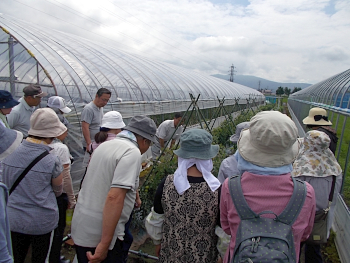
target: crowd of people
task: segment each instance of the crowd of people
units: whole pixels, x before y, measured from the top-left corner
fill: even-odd
[[[102,112],[111,97],[111,91],[105,88],[99,89],[93,101],[84,107],[81,118],[85,173],[82,179],[77,200],[74,194],[70,175],[71,159],[69,148],[63,143],[69,128],[69,121],[63,116],[71,111],[61,96],[50,96],[46,108],[37,108],[42,98],[48,95],[37,85],[29,85],[23,89],[24,96],[17,102],[8,91],[0,90],[0,262],[13,263],[24,263],[30,246],[32,263],[65,263],[70,261],[61,256],[62,239],[66,224],[66,209],[74,208],[71,231],[78,263],[117,262],[127,262],[129,249],[133,240],[129,227],[132,219],[133,210],[143,204],[138,192],[141,157],[152,146],[152,160],[157,162],[162,151],[168,144],[171,148],[176,140],[180,140],[180,148],[173,151],[178,161],[178,166],[174,174],[164,176],[155,194],[154,205],[145,220],[146,231],[154,242],[159,262],[275,262],[298,262],[303,250],[305,254],[305,262],[323,262],[314,227],[319,211],[326,211],[326,240],[333,220],[336,201],[342,182],[342,170],[334,155],[338,138],[324,109],[312,108],[303,122],[309,130],[304,138],[298,138],[298,131],[293,121],[286,115],[276,111],[265,111],[258,113],[248,122],[240,123],[229,140],[238,146],[235,154],[223,160],[217,177],[212,174],[213,160],[219,151],[210,133],[202,129],[190,129],[183,131],[181,113],[174,113],[174,120],[166,120],[157,127],[154,121],[146,116],[134,116],[125,125],[122,115],[116,111]]]

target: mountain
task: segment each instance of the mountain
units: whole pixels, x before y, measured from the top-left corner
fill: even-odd
[[[260,82],[260,89],[266,89],[274,91],[279,87],[282,86],[283,88],[286,87],[290,88],[292,90],[296,87],[304,88],[312,85],[313,84],[303,83],[284,83],[276,82],[257,77],[248,75],[235,75],[234,78],[234,82],[255,89],[259,89],[259,80]],[[220,79],[229,80],[229,75],[228,75],[214,74],[216,75],[211,75]]]

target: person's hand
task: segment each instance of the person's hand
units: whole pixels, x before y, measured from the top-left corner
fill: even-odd
[[[92,143],[88,143],[90,144],[87,144],[86,151],[87,152],[91,155],[92,153]]]
[[[139,196],[137,195],[135,202],[134,208],[135,207],[136,208],[140,208],[142,203],[142,202]]]
[[[155,252],[157,257],[159,258],[160,254],[161,246],[161,244],[159,244],[155,246]]]
[[[108,252],[108,246],[107,246],[103,244],[99,243],[97,247],[93,256],[89,250],[86,254],[89,261],[89,263],[99,263],[103,261],[107,256]]]

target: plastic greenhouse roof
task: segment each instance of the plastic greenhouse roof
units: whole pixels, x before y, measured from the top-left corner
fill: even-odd
[[[258,96],[263,100],[262,94],[254,89],[241,85],[178,67],[173,65],[155,61],[147,58],[130,54],[111,47],[75,36],[11,18],[0,16],[0,25],[3,30],[0,34],[0,77],[9,77],[8,43],[10,34],[14,40],[14,69],[16,77],[15,86],[11,88],[11,92],[17,97],[21,96],[23,87],[28,83],[38,83],[45,87],[50,95],[58,95],[73,103],[81,103],[85,104],[91,101],[99,88],[104,87],[112,91],[111,103],[120,101],[127,102],[147,102],[180,101],[189,100],[189,92],[196,96],[200,93],[200,100],[217,100],[217,97],[227,99],[246,99],[252,96]],[[10,89],[10,84],[6,82],[6,89]]]
[[[306,102],[314,106],[326,108],[331,108],[340,112],[348,113],[350,108],[350,69],[345,71],[320,82],[310,86],[289,96],[289,99],[293,100],[297,100]]]

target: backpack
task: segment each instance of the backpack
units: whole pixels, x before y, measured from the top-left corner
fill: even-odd
[[[286,207],[279,216],[271,211],[264,211],[257,214],[250,209],[244,197],[241,186],[241,176],[232,176],[229,180],[229,191],[234,204],[241,221],[237,230],[235,247],[231,262],[236,263],[246,262],[250,263],[259,262],[296,262],[295,248],[292,230],[292,226],[299,214],[306,198],[306,188],[305,183],[292,177],[294,186],[293,194]],[[275,214],[275,219],[261,217],[262,214]]]

